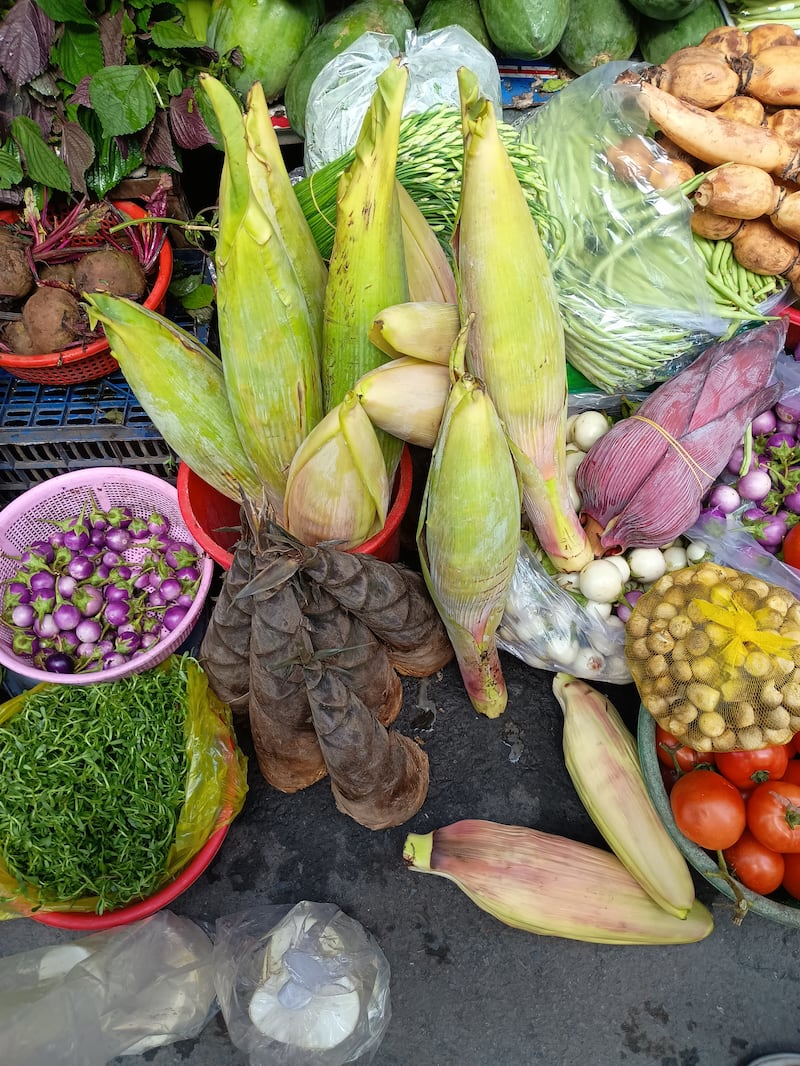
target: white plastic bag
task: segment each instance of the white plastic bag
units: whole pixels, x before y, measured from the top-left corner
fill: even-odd
[[[249,909],[217,920],[214,954],[214,978],[220,1006],[232,1043],[249,1055],[250,1066],[338,1066],[356,1060],[367,1062],[377,1050],[390,1020],[389,963],[371,934],[333,904],[303,901],[293,905],[270,905]]]
[[[497,632],[498,646],[535,668],[566,672],[586,680],[628,684],[632,680],[625,656],[625,628],[620,620],[602,618],[588,610],[547,572],[524,539],[521,543],[503,617]]]
[[[7,1066],[103,1066],[119,1055],[138,1055],[150,1049],[197,1036],[213,1013],[212,941],[195,922],[165,910],[138,922],[70,942],[0,958],[0,1060]]]
[[[341,156],[354,145],[375,89],[376,78],[399,53],[395,37],[368,31],[328,63],[320,72],[311,87],[306,112],[305,168],[308,173]],[[460,107],[456,70],[465,65],[476,74],[482,93],[494,103],[498,119],[502,118],[500,77],[495,57],[461,26],[451,26],[422,35],[407,31],[404,55],[409,77],[402,115],[420,113],[443,104]]]

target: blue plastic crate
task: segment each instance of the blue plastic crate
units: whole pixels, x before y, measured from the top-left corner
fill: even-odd
[[[22,381],[0,370],[0,506],[4,506],[33,485],[71,470],[102,466],[120,466],[138,469],[175,482],[178,460],[138,402],[120,370],[97,381],[66,386],[42,385]],[[213,344],[210,327],[187,318],[179,306],[168,300],[166,314],[206,344]],[[176,268],[188,272],[204,270],[203,253],[179,250],[175,254]]]

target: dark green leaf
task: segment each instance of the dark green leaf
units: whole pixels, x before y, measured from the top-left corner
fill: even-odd
[[[135,65],[106,67],[95,74],[89,85],[89,96],[103,128],[103,132],[108,137],[133,133],[143,129],[154,117],[156,105],[152,87],[143,68]]]
[[[19,116],[11,123],[11,134],[21,150],[27,172],[31,180],[40,184],[66,192],[72,191],[68,169],[51,148],[44,141],[41,130],[37,123],[24,116]]]
[[[214,290],[212,286],[207,284],[201,284],[185,295],[181,301],[184,307],[188,310],[196,310],[211,306],[214,299]]]
[[[172,22],[154,22],[150,27],[153,43],[163,49],[182,48],[197,48],[205,46],[205,42],[197,40],[185,31],[182,26]]]
[[[185,83],[183,75],[178,67],[173,67],[169,73],[167,81],[167,90],[171,96],[178,96],[183,91]]]
[[[99,34],[95,27],[80,27],[66,25],[64,29],[63,35],[54,47],[53,58],[55,65],[59,67],[63,78],[73,85],[77,85],[84,77],[92,75],[103,67],[103,54]]]
[[[86,25],[93,25],[95,21],[87,10],[83,0],[36,0],[38,6],[52,19],[56,22],[71,22]]]
[[[18,155],[13,150],[4,145],[0,150],[0,188],[4,189],[8,189],[19,183],[24,176]]]

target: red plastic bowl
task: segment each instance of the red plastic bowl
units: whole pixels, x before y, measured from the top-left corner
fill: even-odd
[[[800,346],[800,309],[793,307],[781,313],[788,318],[789,322],[785,344],[787,349],[792,350]]]
[[[185,463],[180,463],[177,479],[178,500],[183,519],[190,533],[207,554],[226,570],[232,565],[233,556],[231,551],[240,537],[240,509],[237,503],[224,496],[194,473]],[[398,472],[396,476],[392,501],[383,530],[351,551],[360,554],[368,554],[387,562],[397,562],[400,552],[400,525],[409,505],[412,490],[413,468],[409,448],[404,446]]]
[[[64,929],[79,930],[87,933],[105,930],[132,923],[149,916],[166,907],[191,886],[207,868],[219,850],[230,826],[224,824],[212,834],[204,846],[177,876],[151,896],[121,908],[100,914],[83,912],[53,911],[30,914],[31,918],[41,924]]]
[[[0,368],[17,378],[39,384],[65,385],[96,380],[116,371],[119,367],[104,336],[86,345],[76,345],[60,352],[25,356],[0,350]],[[156,274],[143,305],[151,310],[162,312],[173,269],[173,254],[169,240],[165,239],[159,255]],[[113,201],[114,205],[129,218],[144,218],[148,214],[141,205],[130,201]],[[0,214],[0,221],[12,221],[19,217],[19,211],[2,210]],[[101,243],[99,239],[93,242],[87,240],[87,247]]]

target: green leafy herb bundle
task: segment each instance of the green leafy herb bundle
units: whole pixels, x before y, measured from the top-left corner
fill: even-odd
[[[25,695],[23,707],[0,727],[0,853],[9,873],[21,883],[36,886],[43,900],[65,902],[84,897],[97,897],[97,913],[152,894],[162,879],[184,797],[188,766],[186,748],[187,672],[182,664],[167,671],[151,670],[106,684],[41,686]]]

